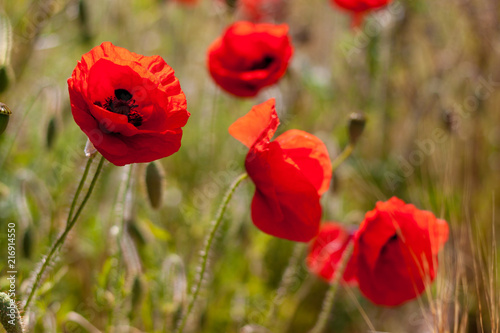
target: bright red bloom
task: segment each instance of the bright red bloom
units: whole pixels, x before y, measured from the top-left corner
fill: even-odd
[[[319,202],[320,196],[328,189],[332,174],[330,159],[326,147],[320,139],[308,133],[298,130],[290,130],[277,137],[274,141],[270,141],[280,123],[275,108],[275,100],[271,99],[263,103],[253,107],[249,113],[239,119],[230,126],[229,131],[232,136],[250,148],[245,161],[245,167],[256,188],[251,207],[252,219],[255,225],[264,232],[277,237],[300,242],[306,242],[312,239],[318,232],[322,210]]]
[[[356,275],[361,292],[375,304],[390,306],[399,305],[420,295],[435,278],[437,269],[437,254],[447,240],[449,231],[446,221],[436,218],[431,212],[417,209],[414,205],[406,204],[400,199],[394,197],[386,202],[378,202],[375,209],[367,213],[355,236],[356,241],[353,254],[357,271]]]
[[[182,129],[190,115],[186,108],[186,99],[172,68],[159,56],[142,56],[105,42],[82,56],[68,81],[71,108],[74,119],[96,148],[107,160],[118,166],[133,163],[148,162],[168,156],[178,151],[181,145]]]
[[[331,0],[331,2],[344,9],[353,13],[353,26],[359,26],[362,22],[363,17],[368,11],[381,8],[387,5],[392,0]]]
[[[287,25],[259,24],[241,21],[235,23],[226,29],[223,35],[215,40],[208,49],[208,69],[216,83],[229,93],[242,97],[249,97],[254,96],[263,88],[274,84],[284,75],[293,52]]]
[[[343,226],[337,223],[328,222],[321,225],[320,230],[315,240],[311,243],[307,260],[307,265],[310,271],[316,274],[328,282],[333,278],[335,270],[340,263],[341,257],[349,242],[353,237],[353,233],[348,232]],[[350,261],[344,272],[343,278],[343,282],[351,283],[355,283],[354,268]]]
[[[417,209],[414,205],[406,204],[398,198],[394,197],[385,202],[378,202],[375,209],[367,213],[363,221],[354,236],[354,250],[343,279],[350,281],[354,277],[362,293],[375,304],[389,306],[396,306],[419,296],[435,278],[437,269],[437,254],[447,241],[449,231],[446,221],[436,218],[431,212]],[[323,260],[317,263],[335,267],[342,253],[334,252],[331,256],[332,263]],[[333,229],[326,229],[325,234],[333,239],[339,238],[343,241],[342,231],[337,231]],[[330,275],[329,267],[313,269],[327,279]],[[328,237],[324,242],[319,244],[319,249],[313,246],[313,251],[322,251],[321,245],[328,244]],[[315,257],[312,252],[310,256]]]

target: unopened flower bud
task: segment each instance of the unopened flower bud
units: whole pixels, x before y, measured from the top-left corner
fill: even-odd
[[[12,113],[10,109],[5,104],[1,103],[0,104],[0,135],[4,132],[7,127],[10,117],[10,116]]]
[[[366,120],[366,118],[363,113],[359,112],[355,112],[350,115],[349,126],[348,125],[349,136],[349,141],[352,145],[356,144],[359,138],[362,134],[365,126]]]
[[[46,143],[47,149],[51,149],[53,146],[56,137],[57,131],[57,127],[56,118],[52,116],[47,125],[46,139]]]
[[[164,177],[164,171],[160,163],[156,161],[149,163],[146,169],[146,176],[145,178],[146,182],[146,186],[148,197],[151,205],[155,210],[161,207],[163,197]]]

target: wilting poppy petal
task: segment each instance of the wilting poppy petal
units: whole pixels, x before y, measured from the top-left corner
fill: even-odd
[[[186,108],[186,99],[172,68],[159,56],[145,57],[105,42],[83,55],[73,72],[68,84],[72,113],[75,121],[100,153],[113,164],[120,165],[142,162],[148,162],[174,154],[181,147],[182,129],[190,115]]]
[[[210,46],[208,52],[208,69],[216,83],[229,93],[242,97],[249,97],[254,96],[263,88],[274,84],[284,75],[293,52],[287,25],[261,24],[256,24],[249,22],[242,21],[235,23],[226,29],[223,35],[215,40]]]
[[[236,120],[229,128],[229,133],[236,139],[245,145],[250,148],[255,142],[264,140],[269,142],[273,136],[279,124],[279,120],[275,108],[275,99],[271,99],[263,103],[255,106],[245,115]]]
[[[245,161],[245,167],[256,188],[252,203],[252,220],[257,227],[270,235],[294,241],[307,242],[317,234],[321,216],[320,196],[319,192],[330,182],[331,173],[325,172],[326,168],[331,169],[330,159],[323,143],[317,138],[310,134],[300,131],[295,131],[283,133],[282,141],[269,142],[279,123],[275,109],[275,100],[271,99],[266,102],[256,106],[246,115],[237,120],[229,129],[231,135],[246,145],[251,147]],[[311,174],[318,171],[318,175]]]

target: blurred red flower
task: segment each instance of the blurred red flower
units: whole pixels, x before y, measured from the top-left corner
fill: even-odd
[[[359,26],[362,22],[363,17],[367,12],[371,10],[378,9],[387,5],[392,1],[390,0],[331,0],[331,2],[344,9],[353,13],[353,26]]]
[[[323,142],[315,136],[300,130],[290,130],[277,137],[274,141],[270,141],[280,123],[275,108],[275,100],[271,99],[263,103],[253,107],[248,114],[240,118],[230,126],[229,131],[232,136],[250,148],[245,161],[245,168],[257,188],[252,201],[251,212],[253,223],[264,232],[277,237],[300,242],[306,242],[312,239],[318,232],[321,215],[320,196],[328,189],[331,178],[331,164],[328,152]]]
[[[287,25],[261,24],[255,24],[250,22],[240,21],[227,28],[223,35],[215,40],[208,49],[208,69],[216,83],[229,93],[242,97],[249,97],[254,96],[263,88],[274,84],[284,75],[293,52]]]
[[[255,22],[270,22],[274,20],[282,19],[284,15],[286,1],[282,0],[238,0],[238,8],[243,17],[248,20]]]
[[[193,6],[197,4],[199,0],[173,0],[176,2],[189,6]]]
[[[446,221],[436,218],[431,212],[417,209],[414,205],[406,204],[398,198],[394,197],[385,202],[378,202],[374,210],[366,213],[365,218],[354,236],[354,250],[344,275],[344,281],[350,281],[354,278],[364,296],[371,300],[375,304],[387,306],[396,306],[419,296],[435,278],[438,264],[437,259],[438,253],[447,240],[449,231]],[[344,230],[337,226],[335,228],[327,226],[315,242],[317,246],[313,245],[310,257],[315,265],[312,271],[329,280],[333,274],[330,269],[334,270],[346,245],[342,245],[342,250],[333,251],[327,260],[314,260],[316,251],[329,253],[327,248],[332,240],[343,244],[347,242]]]
[[[68,81],[71,108],[74,119],[98,151],[108,160],[118,166],[133,163],[148,162],[168,156],[178,151],[181,145],[182,129],[190,115],[186,108],[186,99],[172,68],[159,56],[143,56],[105,42],[83,55]]]
[[[318,235],[310,245],[309,253],[306,262],[309,270],[329,282],[333,278],[335,270],[340,263],[341,257],[349,242],[349,241],[353,239],[353,233],[348,232],[342,225],[334,222],[327,222],[321,225]],[[343,279],[343,283],[355,283],[354,268],[350,260],[344,272]]]

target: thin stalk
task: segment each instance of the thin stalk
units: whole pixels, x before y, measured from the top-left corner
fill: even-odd
[[[339,284],[340,280],[344,274],[345,269],[350,258],[352,254],[354,246],[354,242],[351,240],[345,250],[343,254],[339,265],[336,270],[333,278],[327,293],[324,299],[321,312],[315,325],[309,333],[319,333],[323,332],[328,320],[330,314],[333,307],[334,300]]]
[[[214,239],[221,224],[223,216],[235,190],[242,181],[248,177],[248,173],[244,173],[236,178],[227,191],[219,207],[215,218],[212,224],[212,228],[206,239],[204,248],[201,254],[200,262],[200,272],[195,283],[190,301],[187,308],[186,312],[183,316],[181,321],[175,333],[182,333],[188,318],[195,304],[201,288],[207,268],[208,263],[208,259]]]
[[[68,216],[67,223],[72,220],[71,219],[73,215],[74,210],[80,194],[82,190],[89,172],[93,159],[95,155],[92,155],[88,160],[85,167],[84,172],[82,176],[79,184],[76,191],[71,204],[70,210]]]
[[[335,173],[336,169],[351,155],[354,149],[355,145],[351,143],[349,143],[344,149],[341,153],[341,154],[336,157],[332,162],[332,173]]]
[[[276,296],[274,297],[271,305],[266,316],[266,327],[270,327],[273,320],[275,320],[279,307],[282,303],[285,297],[291,290],[292,285],[297,281],[294,279],[297,275],[300,269],[300,266],[302,262],[302,256],[304,252],[305,247],[303,243],[296,243],[294,247],[293,252],[289,260],[289,262],[284,272],[279,286],[276,292]]]
[[[86,194],[73,217],[71,216],[71,212],[76,204],[78,194],[73,198],[72,207],[68,216],[66,227],[63,232],[52,246],[47,256],[43,259],[43,263],[37,273],[29,295],[24,305],[24,311],[27,310],[38,288],[44,274],[47,268],[51,263],[54,256],[66,239],[68,234],[74,225],[88,200],[96,184],[99,175],[102,169],[104,162],[104,158],[102,156]],[[92,162],[93,158],[89,158],[87,165],[77,190],[80,190],[84,183],[88,173],[88,168]]]

